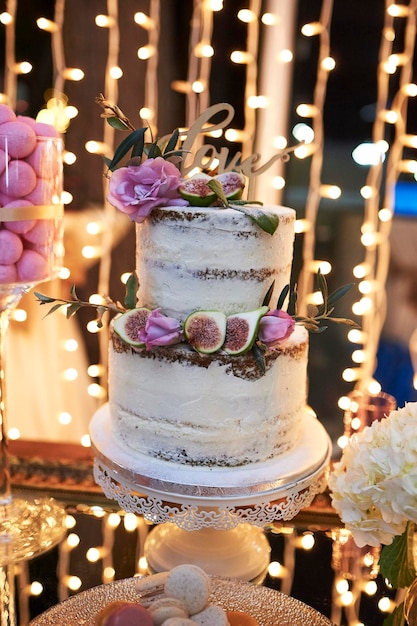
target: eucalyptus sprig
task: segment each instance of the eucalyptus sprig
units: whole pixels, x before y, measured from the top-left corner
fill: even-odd
[[[49,296],[35,291],[34,294],[40,305],[52,305],[46,314],[45,317],[55,312],[61,308],[66,306],[66,318],[69,319],[75,315],[81,308],[92,308],[96,310],[97,316],[96,321],[98,329],[103,327],[103,317],[105,313],[115,314],[122,313],[134,308],[136,303],[136,295],[139,285],[135,272],[129,276],[125,291],[124,304],[114,301],[109,297],[104,298],[105,303],[97,304],[81,300],[77,295],[75,286],[71,287],[70,292],[72,299],[63,299],[53,298]]]
[[[229,200],[225,195],[221,183],[214,178],[207,182],[207,186],[213,191],[224,208],[232,208],[245,214],[263,230],[272,235],[278,227],[279,220],[278,215],[268,214],[252,205],[262,205],[262,202],[241,200]],[[249,209],[246,205],[251,205]]]

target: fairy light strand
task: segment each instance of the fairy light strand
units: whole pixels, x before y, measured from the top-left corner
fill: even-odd
[[[106,61],[105,80],[105,93],[107,98],[116,104],[118,100],[118,80],[112,77],[111,68],[118,66],[120,36],[118,18],[118,0],[107,0],[107,14],[109,19],[108,34],[108,52]],[[113,240],[114,224],[116,213],[116,209],[105,200],[103,219],[106,226],[102,233],[100,259],[98,269],[98,294],[109,293]],[[98,334],[99,358],[101,366],[99,380],[100,386],[105,390],[107,385],[108,353],[108,336],[107,332],[108,322],[106,317],[103,324],[103,328]],[[103,120],[103,143],[107,146],[113,146],[115,133],[114,129]],[[106,198],[107,192],[107,178],[103,176],[103,197]],[[102,401],[106,400],[106,394],[103,395]]]
[[[322,60],[330,58],[330,29],[333,7],[333,0],[323,0],[318,28],[312,32],[320,37],[320,46],[316,82],[314,92],[313,104],[310,108],[314,135],[314,144],[315,148],[311,160],[308,191],[306,203],[305,217],[310,227],[304,233],[302,254],[303,264],[299,279],[299,292],[300,310],[305,312],[307,304],[307,295],[312,292],[313,282],[313,274],[311,270],[311,264],[314,259],[315,249],[315,229],[321,197],[320,191],[323,160],[324,140],[323,113],[327,89],[327,84],[329,72]]]
[[[209,106],[209,91],[208,87],[209,83],[211,64],[210,56],[195,54],[202,42],[206,45],[211,45],[211,39],[213,23],[213,12],[211,8],[208,4],[201,3],[200,0],[195,0],[193,4],[193,11],[189,39],[189,53],[186,98],[186,126],[190,127],[203,110]],[[203,141],[203,137],[199,137],[198,141]]]
[[[245,122],[242,145],[242,153],[243,159],[253,153],[253,143],[255,138],[256,120],[256,108],[251,105],[251,98],[257,98],[258,60],[259,36],[259,16],[261,8],[261,4],[260,0],[252,0],[249,4],[249,9],[250,17],[248,21],[247,36],[247,52],[249,56],[249,61],[246,65],[246,73],[244,111],[244,116]]]
[[[147,62],[145,81],[144,106],[150,113],[149,123],[155,135],[157,134],[158,122],[158,81],[156,80],[158,64],[158,57],[160,30],[160,22],[159,18],[160,10],[160,0],[151,0],[149,10],[149,16],[152,27],[149,31],[149,36],[148,45],[153,52]]]
[[[55,0],[54,21],[57,27],[52,33],[51,38],[51,44],[53,67],[55,77],[54,86],[54,95],[56,98],[60,98],[64,92],[65,78],[64,79],[65,59],[65,55],[63,37],[62,35],[63,29],[65,10],[65,0]]]
[[[6,6],[6,10],[10,18],[5,27],[5,66],[4,70],[5,78],[5,92],[8,99],[8,103],[11,108],[15,109],[16,105],[17,89],[17,74],[15,69],[16,65],[15,50],[16,19],[17,7],[17,0],[7,0]]]
[[[393,126],[394,137],[387,156],[385,187],[383,183],[383,164],[382,160],[370,168],[367,183],[372,192],[365,202],[365,213],[362,233],[369,232],[371,245],[365,245],[365,254],[364,263],[370,270],[366,279],[377,286],[367,296],[370,304],[362,315],[362,326],[366,340],[362,348],[366,357],[356,370],[357,379],[356,386],[361,389],[368,389],[374,382],[373,376],[376,366],[376,358],[380,337],[386,316],[387,302],[385,286],[389,270],[390,248],[389,238],[395,206],[395,186],[401,172],[401,164],[403,159],[404,145],[402,138],[407,132],[407,107],[409,98],[407,87],[412,79],[416,32],[415,22],[417,6],[416,0],[411,0],[403,16],[406,21],[405,26],[404,51],[401,55],[402,62],[399,78],[399,89],[393,97],[389,90],[391,71],[387,64],[392,57],[392,44],[395,32],[395,11],[391,8],[399,6],[386,2],[385,19],[380,49],[378,72],[378,92],[377,115],[374,123],[373,136],[374,144],[384,139],[387,120],[381,113],[387,110],[391,100],[390,110],[395,113],[395,122]],[[381,219],[380,206],[381,196],[383,200],[383,208],[388,218]]]
[[[260,37],[261,43],[258,58],[259,91],[266,100],[266,106],[260,107],[257,112],[257,119],[256,138],[254,144],[254,153],[262,153],[265,159],[271,157],[287,146],[287,134],[291,92],[291,81],[293,70],[294,27],[296,8],[294,3],[289,3],[285,0],[275,1],[269,0],[265,7],[265,13],[261,16],[262,28]],[[276,161],[263,175],[255,178],[253,191],[250,197],[262,198],[265,204],[281,204],[285,183],[285,163],[281,159]]]

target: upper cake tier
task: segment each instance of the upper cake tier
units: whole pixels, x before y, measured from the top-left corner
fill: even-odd
[[[273,236],[265,232],[247,216],[236,210],[216,207],[167,207],[154,209],[148,219],[137,225],[137,247],[136,268],[140,284],[139,295],[139,305],[152,309],[160,307],[164,314],[182,320],[191,312],[197,310],[219,310],[227,314],[253,310],[260,306],[271,284],[276,281],[271,302],[275,304],[282,289],[290,280],[293,251],[295,211],[286,207],[262,206],[263,212],[279,215],[279,224]]]

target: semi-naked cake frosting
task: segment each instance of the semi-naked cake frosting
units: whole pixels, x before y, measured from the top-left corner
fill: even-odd
[[[297,326],[289,338],[265,353],[265,372],[260,367],[251,351],[238,355],[229,355],[221,350],[213,354],[201,354],[185,343],[138,350],[127,344],[111,329],[109,368],[109,402],[113,435],[125,447],[145,455],[180,463],[208,466],[234,466],[267,461],[297,446],[306,401],[308,334],[304,327]],[[272,283],[275,287],[269,306],[274,309],[281,290],[290,280],[293,251],[295,211],[284,207],[263,206],[262,211],[279,216],[279,225],[273,235],[266,233],[247,216],[234,209],[187,207],[155,208],[148,218],[137,226],[137,251],[136,268],[139,280],[138,306],[161,310],[165,314],[184,322],[188,315],[197,310],[218,310],[228,315],[259,309]]]

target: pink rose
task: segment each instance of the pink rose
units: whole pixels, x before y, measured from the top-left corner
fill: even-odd
[[[282,310],[275,309],[266,313],[266,315],[261,318],[258,333],[259,340],[267,346],[272,347],[284,341],[291,335],[294,330],[295,325],[295,321],[289,314]]]
[[[140,330],[139,334],[139,338],[141,342],[145,343],[146,349],[148,350],[155,346],[165,346],[179,343],[183,337],[182,329],[179,323],[176,319],[165,316],[160,313],[160,309],[154,309],[148,317],[145,327]]]
[[[189,203],[181,197],[177,189],[181,183],[180,172],[174,164],[160,157],[148,159],[138,166],[132,165],[116,169],[110,177],[108,199],[109,203],[122,212],[129,214],[132,221],[141,222],[148,216],[153,208],[168,205],[185,206]]]

